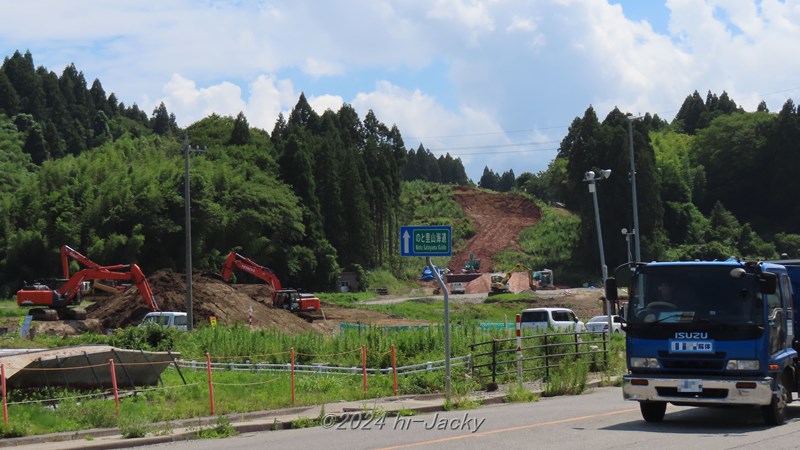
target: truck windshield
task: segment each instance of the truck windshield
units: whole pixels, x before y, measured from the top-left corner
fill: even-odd
[[[753,277],[746,276],[738,279],[730,277],[731,266],[711,265],[678,265],[668,266],[644,267],[632,280],[626,321],[630,324],[671,323],[675,324],[688,323],[714,323],[722,325],[760,325],[763,320],[757,300],[757,286]]]

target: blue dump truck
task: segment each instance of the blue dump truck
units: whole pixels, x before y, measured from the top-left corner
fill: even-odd
[[[623,395],[626,400],[638,401],[643,418],[650,423],[664,420],[667,404],[695,406],[738,406],[759,407],[767,425],[779,425],[785,422],[787,405],[800,385],[798,354],[800,344],[796,338],[797,320],[793,311],[799,308],[795,302],[800,302],[800,259],[765,262],[728,261],[660,262],[638,263],[617,268],[616,277],[607,279],[605,294],[612,303],[618,304],[618,285],[628,284],[628,303],[620,308],[624,319],[628,374],[623,377]]]

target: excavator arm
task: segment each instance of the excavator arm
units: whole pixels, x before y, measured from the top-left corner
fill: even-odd
[[[272,288],[274,297],[276,292],[282,290],[282,285],[279,279],[271,269],[260,265],[250,259],[235,252],[231,252],[226,259],[221,272],[222,280],[229,281],[234,269],[239,269],[251,274],[267,282]]]
[[[69,267],[69,258],[73,258],[88,268],[97,268],[101,266],[94,262],[74,249],[67,245],[62,245],[61,249],[61,253],[63,276],[66,280],[70,278]]]
[[[124,265],[106,266],[84,269],[78,272],[70,278],[66,284],[56,291],[62,298],[64,303],[71,304],[78,292],[78,289],[83,281],[89,281],[98,279],[111,280],[119,280],[132,281],[137,287],[146,304],[151,311],[160,311],[156,300],[146,278],[138,265],[134,264]]]

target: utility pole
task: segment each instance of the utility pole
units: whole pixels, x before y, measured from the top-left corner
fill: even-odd
[[[640,119],[644,116],[632,117],[628,116],[628,123],[630,167],[632,196],[633,220],[633,232],[635,247],[635,262],[641,262],[640,231],[641,229],[638,221],[638,207],[637,198],[636,177],[636,173],[634,157],[634,152],[632,128],[632,121]]]
[[[184,139],[185,173],[185,187],[184,191],[185,203],[185,242],[186,264],[186,298],[187,324],[187,330],[192,332],[193,326],[192,272],[191,233],[190,193],[190,184],[189,175],[190,171],[189,156],[190,152],[200,153],[206,150],[199,147],[193,148],[189,145],[188,136],[188,132],[185,132]]]

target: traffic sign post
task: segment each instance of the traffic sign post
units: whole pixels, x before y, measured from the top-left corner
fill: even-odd
[[[452,256],[452,226],[401,226],[400,231],[401,243],[400,241],[401,256],[422,256],[426,257],[445,256]]]
[[[400,230],[401,246],[401,256],[426,256],[426,264],[430,269],[442,289],[444,302],[444,314],[445,366],[445,397],[449,403],[451,396],[450,353],[449,293],[446,284],[442,279],[440,273],[431,261],[431,257],[438,256],[452,256],[452,226],[401,226]]]

